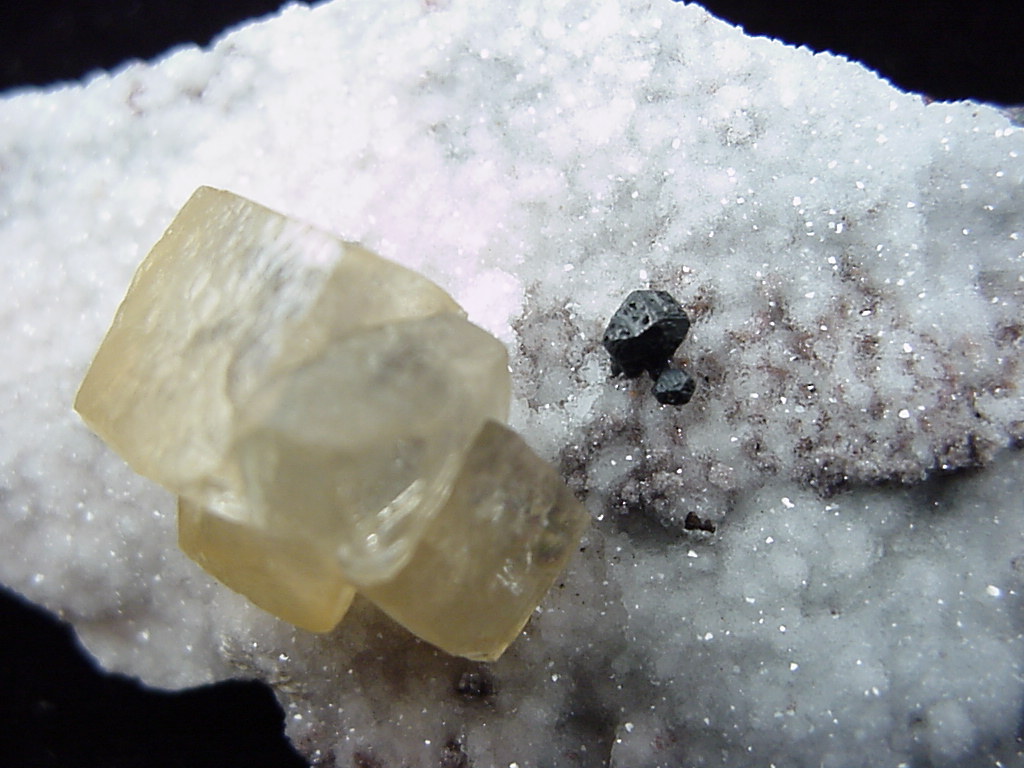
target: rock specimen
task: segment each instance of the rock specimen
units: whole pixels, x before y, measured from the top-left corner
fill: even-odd
[[[459,306],[437,285],[407,269],[230,193],[203,187],[192,196],[140,268],[79,390],[75,406],[86,422],[137,470],[179,495],[179,530],[182,549],[219,579],[279,617],[313,631],[328,631],[339,622],[359,588],[398,621],[445,650],[476,659],[496,659],[513,639],[570,555],[587,515],[551,469],[502,423],[508,416],[510,384],[505,347],[467,319]]]
[[[215,43],[44,92],[8,93],[0,101],[2,166],[0,346],[0,581],[71,622],[81,642],[105,668],[169,689],[240,676],[273,684],[293,743],[316,766],[476,766],[851,765],[1017,765],[1024,654],[1024,452],[999,452],[1024,436],[1024,280],[1024,130],[985,105],[924,103],[851,62],[750,37],[709,17],[699,5],[657,0],[388,3],[346,0],[296,5]],[[175,501],[103,449],[68,406],[138,263],[137,243],[153,243],[203,178],[307,215],[430,274],[511,350],[514,424],[544,458],[553,458],[597,519],[580,553],[499,663],[483,667],[420,644],[361,597],[329,638],[293,629],[199,572],[175,546]],[[601,332],[634,286],[668,287],[696,323],[681,349],[707,392],[678,410],[609,383]],[[685,531],[690,511],[718,532]],[[456,739],[467,757],[445,754]]]

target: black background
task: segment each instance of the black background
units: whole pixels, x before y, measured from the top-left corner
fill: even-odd
[[[268,688],[253,682],[228,683],[176,694],[147,690],[127,678],[98,672],[79,649],[69,628],[0,588],[0,768],[85,766],[167,768],[299,767],[305,764],[284,740],[282,714]],[[846,55],[860,60],[902,88],[942,100],[968,98],[1008,105],[1024,104],[1024,2],[892,0],[881,4],[834,0],[706,0],[705,7],[751,32]],[[150,58],[181,42],[206,43],[227,26],[277,9],[279,0],[222,1],[212,0],[67,0],[14,4],[8,0],[0,9],[0,90],[78,79],[96,68],[111,68],[131,58]]]
[[[968,98],[1004,104],[1024,104],[1024,4],[1019,0],[893,0],[886,2],[858,2],[854,0],[708,0],[702,4],[717,15],[741,25],[752,34],[766,35],[850,56],[865,63],[901,87],[944,100]],[[282,4],[279,0],[56,0],[32,3],[7,1],[0,7],[0,88],[78,78],[95,68],[110,68],[130,58],[149,58],[181,42],[205,43],[226,27],[247,18],[271,12]]]

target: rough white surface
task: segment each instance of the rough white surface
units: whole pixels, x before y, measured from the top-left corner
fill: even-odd
[[[1021,363],[1024,290],[1024,133],[996,111],[973,104],[930,104],[892,89],[857,65],[745,36],[693,7],[657,0],[522,2],[340,0],[241,29],[205,52],[193,48],[74,87],[17,94],[0,101],[0,325],[6,339],[0,355],[0,580],[69,619],[103,664],[167,687],[244,674],[272,682],[287,709],[289,733],[300,748],[321,764],[430,765],[610,765],[964,766],[1019,763],[1015,736],[1024,701],[1021,591],[1024,578],[1024,460],[1006,447],[1024,439]],[[208,579],[175,548],[172,498],[133,475],[86,431],[69,409],[74,391],[138,261],[198,185],[221,186],[312,222],[429,274],[511,347],[516,400],[513,422],[542,454],[559,464],[596,519],[583,551],[509,654],[487,669],[431,651],[364,606],[332,635],[316,637],[277,623]],[[693,403],[681,409],[658,407],[643,382],[610,381],[599,339],[607,318],[630,289],[647,286],[670,290],[692,313],[695,324],[678,357],[700,381]],[[476,699],[455,690],[466,671],[487,677],[494,692]],[[681,530],[690,510],[718,523],[715,535]]]

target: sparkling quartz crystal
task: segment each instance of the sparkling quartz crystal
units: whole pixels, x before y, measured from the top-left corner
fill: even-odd
[[[273,614],[313,631],[329,631],[342,617],[359,589],[412,631],[450,652],[477,658],[496,658],[515,636],[572,551],[587,515],[552,470],[505,426],[511,390],[504,345],[468,321],[460,307],[438,286],[410,270],[227,192],[202,187],[195,192],[141,266],[79,390],[75,406],[86,422],[136,469],[178,494],[181,547],[213,575]]]

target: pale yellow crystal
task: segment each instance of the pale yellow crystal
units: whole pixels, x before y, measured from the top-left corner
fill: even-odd
[[[315,358],[330,340],[398,319],[463,313],[451,297],[428,279],[355,246],[228,192],[202,187],[195,192],[138,269],[127,294],[78,392],[75,407],[92,429],[124,457],[133,468],[173,490],[204,497],[201,478],[216,475],[233,435],[235,412],[266,379]]]
[[[510,386],[504,346],[465,319],[460,307],[434,283],[407,269],[232,194],[203,187],[193,195],[139,269],[81,387],[75,406],[89,425],[139,471],[203,508],[275,536],[287,527],[308,526],[311,535],[337,539],[343,569],[354,583],[379,581],[400,569],[440,501],[465,449],[486,418],[506,419]],[[331,465],[341,467],[328,479],[321,472]]]
[[[329,550],[296,531],[290,536],[277,537],[265,535],[253,527],[204,510],[186,499],[179,499],[179,542],[182,549],[208,572],[265,610],[297,626],[316,632],[325,632],[335,627],[345,614],[355,595],[355,589],[347,583],[336,560]]]
[[[313,631],[328,631],[343,617],[357,588],[421,637],[453,653],[481,659],[496,659],[521,628],[575,546],[586,514],[558,478],[516,435],[500,424],[508,415],[510,382],[504,345],[471,323],[449,295],[421,275],[227,192],[203,187],[196,191],[143,262],[79,390],[75,406],[89,425],[139,471],[179,494],[179,537],[182,548],[213,575],[275,615]]]
[[[573,552],[589,516],[549,464],[539,459],[516,433],[493,421],[486,424],[473,443],[445,506],[437,514],[407,566],[391,581],[363,590],[367,597],[418,636],[452,654],[480,660],[496,660],[516,637]]]
[[[359,587],[390,579],[406,562],[431,518],[450,493],[451,483],[475,434],[487,418],[506,419],[510,395],[506,353],[499,341],[459,316],[447,315],[418,320],[396,322],[330,343],[316,360],[271,380],[255,393],[228,454],[248,507],[248,523],[269,531],[285,531],[300,525],[309,539],[329,542],[348,579]]]

